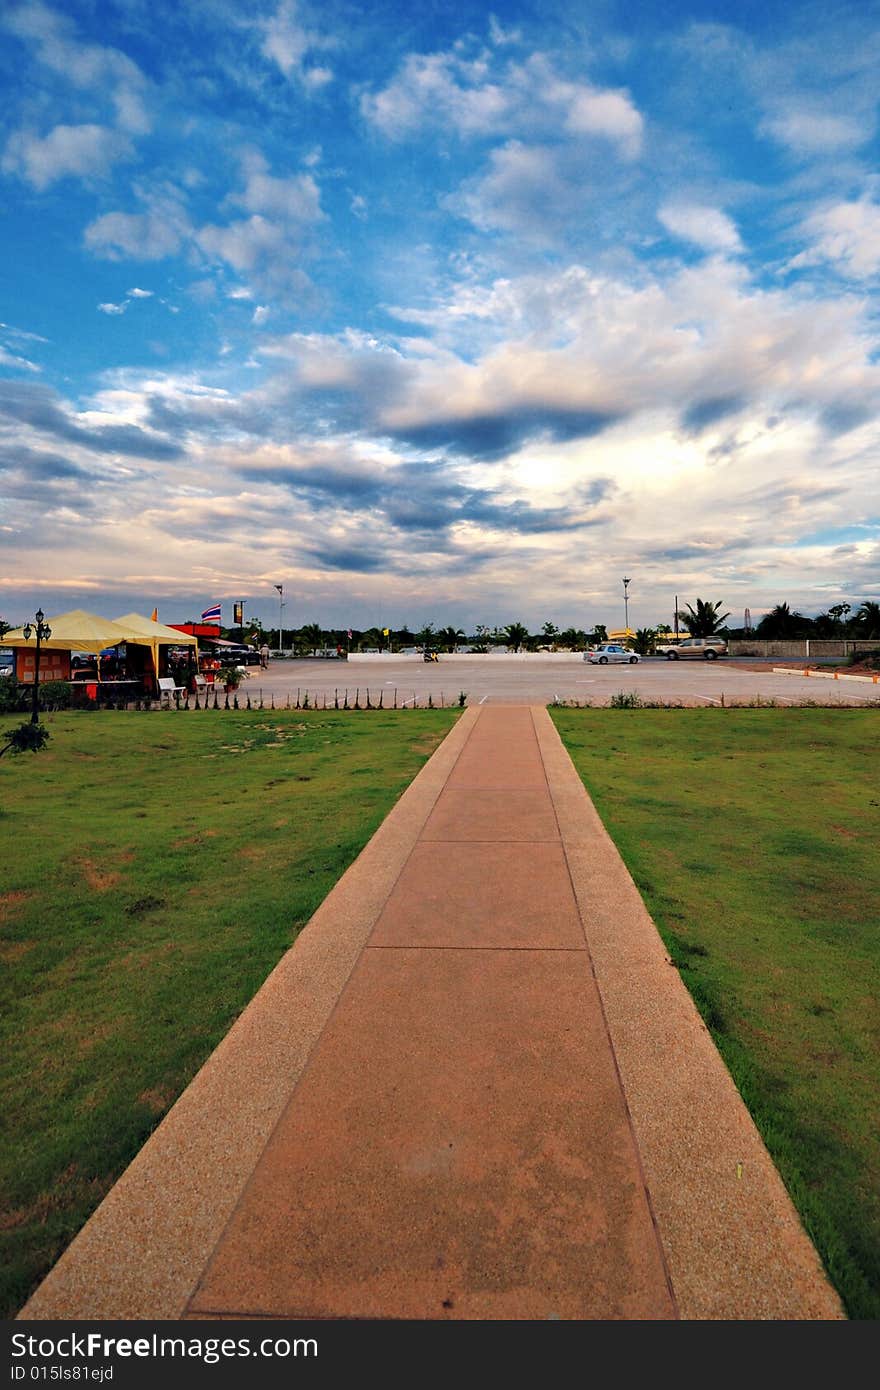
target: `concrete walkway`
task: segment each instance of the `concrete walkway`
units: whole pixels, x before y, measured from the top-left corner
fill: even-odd
[[[358,1318],[838,1318],[842,1312],[756,1131],[544,709],[494,707],[469,709],[22,1313],[31,1318],[305,1317]]]

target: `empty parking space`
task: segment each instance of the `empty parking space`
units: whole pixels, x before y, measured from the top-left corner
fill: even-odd
[[[490,656],[475,658],[449,656],[431,664],[392,657],[370,662],[308,660],[272,661],[268,671],[254,670],[238,695],[241,704],[248,693],[253,701],[284,705],[308,695],[309,703],[353,702],[405,706],[426,704],[429,694],[435,704],[457,705],[463,692],[468,704],[579,702],[605,706],[615,694],[634,692],[643,700],[698,706],[774,701],[787,705],[809,701],[828,705],[880,703],[880,685],[812,679],[760,670],[730,660],[670,662],[660,658],[644,660],[637,665],[599,666],[587,664],[577,655],[568,660]]]

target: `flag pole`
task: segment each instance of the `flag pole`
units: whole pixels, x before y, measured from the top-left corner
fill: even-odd
[[[283,613],[284,602],[283,601],[283,584],[275,584],[275,587],[279,594],[279,625],[278,652],[280,658],[282,651],[282,635]]]

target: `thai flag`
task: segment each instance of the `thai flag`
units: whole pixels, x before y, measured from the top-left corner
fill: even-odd
[[[215,623],[219,625],[221,622],[221,604],[217,604],[202,612],[201,617],[201,621],[207,623]]]

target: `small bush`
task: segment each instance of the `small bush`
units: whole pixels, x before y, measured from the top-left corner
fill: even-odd
[[[643,708],[643,702],[641,696],[635,691],[628,692],[620,691],[613,695],[608,703],[611,708],[622,709],[636,709]]]
[[[40,683],[38,699],[40,708],[44,710],[61,710],[68,709],[71,704],[72,695],[71,682],[64,680],[53,680]]]
[[[43,725],[26,722],[7,733],[7,741],[0,749],[0,756],[10,750],[14,755],[29,751],[35,753],[43,748],[49,739],[50,735]]]
[[[25,708],[24,702],[27,692],[13,678],[1,678],[0,683],[0,713],[13,713]]]

